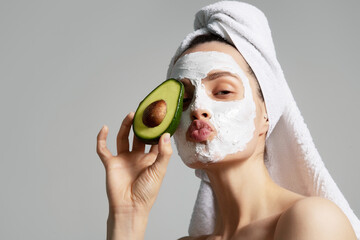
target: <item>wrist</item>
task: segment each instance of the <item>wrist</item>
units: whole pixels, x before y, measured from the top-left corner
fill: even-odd
[[[131,239],[137,240],[144,239],[145,232],[148,220],[149,212],[145,210],[135,209],[128,209],[124,208],[120,211],[116,211],[110,210],[107,222],[107,226],[108,240],[112,240]]]
[[[118,206],[113,206],[109,204],[109,216],[113,217],[124,216],[148,216],[150,212],[151,208],[148,208],[144,206],[137,206],[134,204],[130,204]]]

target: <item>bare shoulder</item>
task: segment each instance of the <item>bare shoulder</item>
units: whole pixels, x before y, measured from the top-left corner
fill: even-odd
[[[295,239],[300,240],[304,239],[308,240],[331,239],[341,239],[356,240],[356,237],[352,227],[347,217],[338,206],[331,201],[320,197],[307,197],[298,201],[285,211],[280,217],[275,230],[274,240],[286,239],[289,240]]]

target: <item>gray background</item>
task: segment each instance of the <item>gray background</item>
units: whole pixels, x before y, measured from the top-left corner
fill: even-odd
[[[115,154],[115,138],[123,117],[130,111],[134,111],[142,98],[164,79],[169,61],[183,37],[192,30],[193,16],[199,8],[215,1],[109,1],[70,0],[56,1],[2,1],[0,3],[0,103],[1,107],[0,168],[0,239],[104,239],[108,207],[105,189],[105,172],[95,150],[97,133],[104,123],[111,129],[108,138],[109,147]],[[278,56],[288,82],[324,162],[356,214],[360,217],[359,165],[359,81],[360,31],[358,27],[360,2],[356,0],[340,1],[278,1],[249,1],[264,11],[270,23]],[[182,163],[175,151],[157,201],[152,210],[145,239],[175,239],[187,234],[187,229],[199,183],[193,172]]]

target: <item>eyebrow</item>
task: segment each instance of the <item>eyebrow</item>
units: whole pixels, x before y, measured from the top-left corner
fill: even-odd
[[[226,71],[221,71],[223,72],[216,72],[209,75],[208,76],[207,78],[210,80],[213,80],[220,77],[225,76],[229,76],[234,77],[238,79],[239,79],[237,75],[236,77],[236,75]]]

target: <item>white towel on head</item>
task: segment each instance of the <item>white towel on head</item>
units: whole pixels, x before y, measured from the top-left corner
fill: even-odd
[[[194,25],[195,31],[191,33],[182,41],[169,66],[168,75],[169,77],[175,60],[184,51],[195,37],[208,33],[219,35],[234,45],[243,56],[251,67],[257,78],[264,96],[269,122],[269,128],[266,138],[266,162],[270,175],[277,184],[295,192],[308,196],[319,196],[327,198],[337,204],[348,217],[354,229],[358,239],[360,239],[360,222],[351,209],[348,203],[327,170],[314,144],[311,136],[285,79],[280,65],[277,60],[270,29],[265,15],[257,8],[246,3],[231,1],[222,1],[203,8],[196,14]],[[196,169],[196,175],[202,179],[189,229],[190,236],[196,236],[213,233],[215,214],[215,206],[213,193],[205,172]]]

